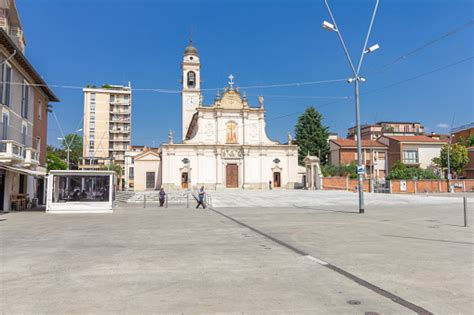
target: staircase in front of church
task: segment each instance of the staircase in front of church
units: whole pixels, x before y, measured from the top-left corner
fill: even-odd
[[[159,201],[159,191],[117,191],[115,197],[115,204],[121,204],[158,203]],[[190,191],[176,191],[167,193],[167,200],[168,204],[186,206],[195,204],[194,198]],[[208,200],[207,204],[212,204],[211,196],[207,193]]]

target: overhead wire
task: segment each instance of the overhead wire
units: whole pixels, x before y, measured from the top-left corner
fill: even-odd
[[[389,68],[394,65],[406,59],[410,56],[415,54],[424,49],[431,46],[436,43],[461,31],[473,25],[474,25],[474,19],[473,19],[441,35],[436,37],[421,45],[409,51],[402,54],[401,56],[397,57],[388,63],[377,68],[369,69],[365,74],[374,73],[382,73]]]

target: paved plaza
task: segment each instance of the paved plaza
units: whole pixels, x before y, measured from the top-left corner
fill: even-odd
[[[1,239],[2,243],[0,308],[3,314],[154,314],[158,313],[197,314],[217,313],[246,314],[430,314],[472,314],[474,307],[474,279],[473,198],[470,207],[470,228],[463,227],[462,199],[433,196],[367,195],[366,215],[357,215],[357,194],[343,192],[236,192],[212,194],[214,209],[199,210],[175,206],[167,208],[143,207],[139,204],[122,205],[112,214],[93,214],[52,215],[41,212],[23,212],[0,215]],[[280,203],[291,197],[291,203]]]

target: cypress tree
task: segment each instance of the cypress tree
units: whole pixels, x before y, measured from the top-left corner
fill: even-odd
[[[323,126],[322,121],[322,116],[313,106],[309,106],[305,111],[298,119],[298,121],[295,127],[295,139],[299,146],[298,159],[300,165],[302,165],[304,159],[308,154],[318,156],[320,159],[322,164],[326,164],[329,151],[328,139],[329,135],[328,127]]]

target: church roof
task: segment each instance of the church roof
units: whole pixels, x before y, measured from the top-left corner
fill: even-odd
[[[192,41],[192,39],[191,38],[189,44],[185,49],[184,54],[185,56],[190,55],[198,56],[198,52],[197,48],[193,46]]]

